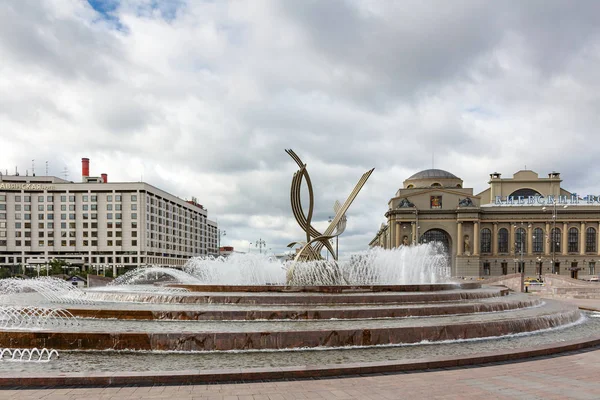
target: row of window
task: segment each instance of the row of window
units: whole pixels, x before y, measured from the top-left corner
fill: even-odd
[[[60,240],[60,247],[76,247],[76,240]],[[55,240],[38,240],[38,247],[51,246],[55,246]],[[106,246],[122,246],[122,240],[117,240],[107,239],[106,242]],[[30,240],[20,241],[22,240],[15,240],[15,246],[18,247],[24,246],[28,247],[32,245]],[[92,246],[98,246],[98,240],[82,240],[82,246],[86,247],[91,245]],[[6,240],[0,240],[0,246],[6,246],[7,244]],[[137,246],[137,240],[131,240],[131,246]]]
[[[546,236],[541,228],[536,228],[533,230],[532,253],[543,253]],[[515,232],[515,253],[527,253],[527,235],[526,230],[522,228],[518,228]],[[586,229],[585,246],[585,253],[597,252],[597,233],[595,228],[590,227]],[[492,253],[492,233],[490,229],[484,227],[480,234],[480,249],[481,253]],[[568,230],[567,244],[569,253],[574,253],[579,252],[579,230],[573,227]],[[507,228],[502,228],[498,230],[498,253],[509,253],[509,233]],[[560,228],[552,228],[550,236],[550,251],[555,252],[561,252],[561,243],[562,233]]]
[[[60,225],[61,229],[76,229],[77,227],[76,222],[61,222]],[[81,226],[85,229],[98,229],[98,222],[83,222]],[[117,221],[115,222],[107,222],[106,225],[109,230],[113,228],[122,229],[122,221]],[[22,229],[23,227],[26,229],[31,229],[32,227],[31,222],[27,222],[23,223],[19,222],[15,222],[15,229]],[[54,229],[54,222],[48,222],[45,224],[42,222],[38,222],[38,229]],[[136,221],[132,221],[130,225],[132,229],[137,229],[138,225]],[[0,229],[7,229],[7,222],[0,222]]]
[[[32,196],[28,195],[22,196],[17,194],[14,201],[18,203],[22,201],[29,203],[31,202]],[[37,198],[38,203],[42,203],[45,199],[48,202],[54,202],[54,196],[50,195],[44,196],[40,194]],[[60,202],[66,202],[68,197],[68,202],[75,202],[76,196],[74,195],[60,195]],[[82,202],[88,202],[90,198],[92,202],[97,202],[98,196],[96,195],[82,195]],[[122,195],[114,195],[115,202],[122,202]],[[106,195],[106,202],[113,202],[113,195]],[[6,202],[6,195],[0,195],[0,202]],[[137,202],[137,195],[131,195],[131,202]]]

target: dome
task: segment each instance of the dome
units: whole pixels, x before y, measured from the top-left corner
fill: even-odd
[[[439,169],[429,169],[418,172],[407,179],[407,180],[428,179],[436,178],[441,179],[461,179],[453,174],[447,171]]]

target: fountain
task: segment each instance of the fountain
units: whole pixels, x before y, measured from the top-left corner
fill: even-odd
[[[54,355],[57,359],[59,356],[57,350],[49,350],[45,348],[41,349],[42,350],[36,348],[30,349],[9,349],[5,348],[0,350],[0,361],[7,361],[30,362],[47,362],[51,361]]]
[[[372,172],[365,173],[344,203],[334,204],[335,218],[322,233],[312,225],[313,192],[306,166],[294,152],[288,151],[299,168],[293,179],[291,196],[292,210],[307,239],[289,244],[299,247],[294,260],[282,262],[264,255],[248,254],[232,255],[228,258],[196,257],[189,260],[181,270],[155,266],[139,268],[117,279],[110,286],[80,291],[63,282],[51,280],[0,280],[0,294],[15,301],[28,301],[32,290],[40,293],[44,301],[66,307],[57,315],[76,318],[78,325],[29,323],[23,316],[54,315],[59,311],[0,309],[0,333],[0,347],[13,348],[2,353],[18,359],[30,359],[20,349],[50,348],[61,351],[61,360],[48,364],[56,367],[54,376],[32,366],[27,378],[13,376],[0,364],[0,385],[47,384],[52,378],[56,384],[90,384],[171,383],[318,376],[330,374],[375,372],[417,368],[406,359],[428,358],[446,352],[459,358],[453,366],[476,361],[472,354],[494,348],[505,352],[545,345],[548,353],[565,338],[584,338],[600,326],[600,319],[592,318],[585,324],[577,307],[520,293],[511,293],[506,287],[482,286],[480,282],[456,282],[451,280],[446,256],[441,245],[433,243],[402,247],[392,250],[374,249],[338,258],[329,241],[343,232],[347,221],[345,213]],[[308,213],[304,214],[299,194],[302,181],[307,182],[310,201]],[[204,369],[193,373],[159,372],[166,370],[187,370]],[[323,260],[322,251],[329,252],[330,260]],[[223,369],[218,372],[204,371],[210,367]],[[343,362],[354,366],[327,365]],[[90,377],[77,375],[88,370]],[[423,363],[422,369],[435,364]]]

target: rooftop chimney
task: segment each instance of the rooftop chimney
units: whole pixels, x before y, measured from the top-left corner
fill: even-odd
[[[107,175],[106,173],[102,173],[101,175],[103,183],[107,183]]]
[[[89,158],[82,158],[82,180],[85,181],[85,177],[89,177]]]

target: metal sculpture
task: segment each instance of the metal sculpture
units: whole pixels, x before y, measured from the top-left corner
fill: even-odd
[[[334,206],[335,216],[331,221],[329,225],[322,234],[311,225],[314,208],[314,197],[312,185],[306,166],[293,150],[289,149],[285,151],[296,163],[300,167],[293,177],[291,187],[291,205],[293,213],[299,225],[306,232],[306,241],[291,242],[287,247],[293,247],[297,245],[302,246],[296,255],[294,261],[308,261],[321,260],[321,250],[325,247],[333,259],[337,261],[337,255],[334,251],[330,240],[338,236],[345,230],[346,222],[345,214],[355,198],[373,172],[374,168],[364,173],[344,203],[340,205],[337,201]],[[301,186],[303,179],[306,180],[308,190],[309,200],[308,212],[305,216],[301,201]]]

